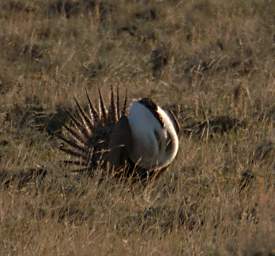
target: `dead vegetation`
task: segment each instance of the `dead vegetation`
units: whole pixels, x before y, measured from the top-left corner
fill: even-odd
[[[238,255],[275,255],[275,161],[274,131],[275,117],[275,4],[271,1],[222,1],[210,0],[188,1],[173,0],[165,1],[52,0],[48,1],[8,0],[0,2],[0,66],[0,224],[0,255]],[[66,167],[59,162],[65,158],[58,149],[58,143],[55,137],[67,120],[66,111],[74,112],[73,96],[85,105],[85,87],[92,97],[99,86],[106,96],[111,85],[127,88],[131,98],[149,96],[176,113],[181,125],[181,146],[177,159],[165,174],[155,183],[148,186],[126,184],[110,178],[101,179],[101,169],[92,178],[85,175],[70,175]]]

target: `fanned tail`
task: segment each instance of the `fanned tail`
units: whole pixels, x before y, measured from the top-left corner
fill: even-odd
[[[83,169],[91,170],[96,168],[105,161],[106,157],[104,157],[109,151],[108,145],[109,147],[110,135],[115,125],[122,116],[126,114],[127,104],[127,91],[125,92],[124,103],[122,107],[120,105],[120,100],[119,89],[117,86],[115,94],[113,87],[111,87],[109,102],[105,102],[100,89],[98,89],[98,94],[99,98],[98,107],[95,107],[88,94],[87,90],[85,90],[88,106],[87,110],[80,105],[79,101],[75,97],[74,99],[76,106],[75,115],[67,111],[70,120],[70,124],[64,124],[64,131],[62,135],[56,135],[63,144],[58,148],[70,157],[64,161],[65,164],[71,166],[80,166],[79,170],[85,170]]]

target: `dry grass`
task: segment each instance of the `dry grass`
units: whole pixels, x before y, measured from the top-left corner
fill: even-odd
[[[6,0],[0,2],[0,91],[1,95],[0,118],[0,179],[1,183],[0,200],[0,255],[275,255],[275,134],[274,130],[275,120],[275,3],[267,0],[235,1],[202,0],[194,1],[169,0],[165,1],[37,0]],[[66,119],[64,109],[74,110],[72,97],[76,96],[84,103],[84,88],[88,89],[92,97],[97,87],[101,87],[106,95],[110,84],[128,89],[130,97],[151,96],[158,102],[176,110],[183,127],[180,150],[177,159],[165,174],[156,183],[145,188],[139,185],[131,187],[108,178],[100,183],[98,176],[93,179],[84,176],[70,177],[65,167],[58,163],[64,156],[56,149],[57,141],[51,134],[58,131]]]

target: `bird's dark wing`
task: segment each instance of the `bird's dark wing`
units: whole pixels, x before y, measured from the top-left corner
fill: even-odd
[[[132,146],[132,138],[131,129],[129,124],[128,119],[125,115],[123,115],[115,126],[111,134],[110,139],[110,145],[109,143],[110,152],[108,156],[108,161],[116,168],[120,167],[126,163],[124,162],[128,160],[130,150]]]

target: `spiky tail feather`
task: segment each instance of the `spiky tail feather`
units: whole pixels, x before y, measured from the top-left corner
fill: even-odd
[[[82,108],[80,104],[76,98],[74,98],[76,106],[76,110],[75,114],[67,113],[71,121],[69,125],[64,125],[65,133],[56,136],[64,143],[60,148],[60,150],[66,153],[70,158],[63,161],[68,165],[78,167],[82,170],[86,169],[90,171],[99,167],[102,165],[106,165],[106,155],[109,151],[108,147],[110,138],[109,138],[113,128],[120,118],[122,116],[126,114],[127,102],[127,90],[125,94],[123,106],[120,106],[120,99],[119,90],[118,86],[115,95],[113,87],[111,87],[109,104],[106,104],[102,96],[100,89],[98,89],[99,102],[97,107],[93,104],[86,89],[86,96],[88,103],[88,111]]]

